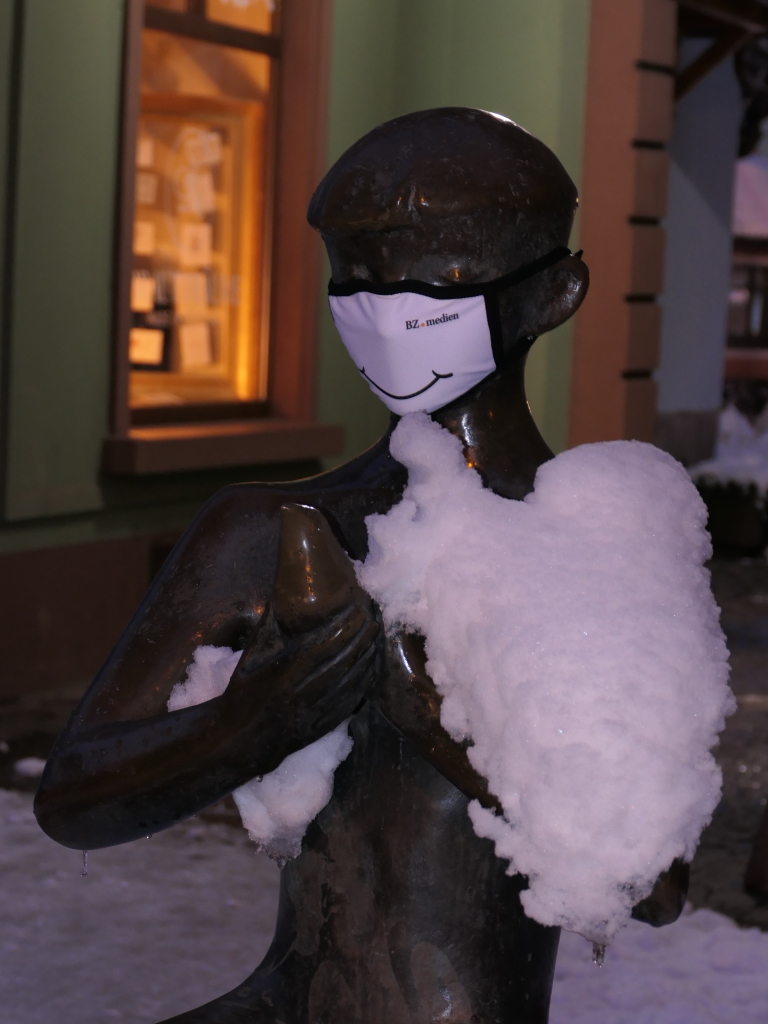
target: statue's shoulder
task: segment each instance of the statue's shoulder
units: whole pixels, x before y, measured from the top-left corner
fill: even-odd
[[[368,547],[364,518],[373,513],[388,511],[399,499],[407,481],[407,471],[389,454],[389,432],[374,445],[348,462],[312,477],[286,482],[252,482],[229,485],[213,495],[200,511],[187,532],[189,539],[215,536],[220,544],[234,542],[238,545],[276,544],[280,508],[284,503],[293,502],[318,508],[328,518],[338,537],[353,557],[363,558]]]

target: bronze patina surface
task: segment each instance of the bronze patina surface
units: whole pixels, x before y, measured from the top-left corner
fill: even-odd
[[[422,639],[404,634],[385,640],[370,601],[356,584],[346,556],[362,560],[367,553],[366,515],[386,512],[402,495],[407,472],[389,453],[389,432],[373,448],[339,469],[288,485],[240,484],[217,493],[188,528],[56,745],[37,795],[36,812],[44,831],[66,846],[87,850],[135,839],[196,813],[251,778],[272,771],[285,756],[319,738],[352,714],[353,752],[336,772],[333,797],[307,831],[302,854],[284,867],[277,933],[267,957],[239,988],[203,1007],[173,1019],[180,1024],[429,1024],[546,1024],[559,932],[526,918],[518,898],[526,879],[508,876],[491,843],[474,835],[466,810],[469,798],[497,805],[465,754],[439,725],[440,698],[425,671]],[[473,109],[449,108],[408,115],[377,128],[345,153],[317,189],[308,216],[326,242],[336,282],[360,279],[382,283],[413,279],[437,285],[492,280],[568,242],[577,199],[575,187],[556,157],[543,144],[507,120]],[[537,467],[552,456],[530,415],[524,393],[524,363],[533,338],[569,319],[587,293],[588,271],[577,257],[569,257],[500,296],[505,360],[497,372],[433,416],[462,440],[468,461],[495,492],[516,500],[531,491]],[[224,696],[169,715],[165,702],[200,644],[230,645],[245,652]],[[675,870],[638,913],[660,924],[679,913],[685,871]]]

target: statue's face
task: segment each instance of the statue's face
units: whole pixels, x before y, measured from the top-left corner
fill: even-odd
[[[443,297],[406,290],[387,295],[365,289],[348,294],[329,296],[333,316],[342,339],[359,372],[368,382],[372,390],[390,410],[400,415],[421,410],[432,412],[465,393],[497,369],[494,347],[483,295]],[[406,287],[394,282],[394,288]]]
[[[450,278],[445,273],[437,283],[407,276],[384,280],[353,275],[329,285],[329,303],[339,333],[358,370],[381,400],[396,414],[420,411],[433,412],[465,394],[504,365],[509,352],[503,328],[515,340],[520,326],[518,310],[500,307],[499,295],[516,290],[570,256],[568,248],[560,246],[514,269],[506,276],[471,273],[461,274],[458,265]],[[402,262],[401,271],[420,266],[418,261]]]
[[[541,273],[494,296],[490,321],[482,296],[471,299],[432,298],[408,291],[395,295],[360,294],[330,299],[337,326],[357,368],[383,403],[398,414],[424,409],[430,412],[455,399],[501,366],[502,356],[521,350],[521,339],[550,329],[546,315],[560,323],[570,315],[580,279],[565,284],[562,272],[552,279],[552,271]],[[418,282],[450,292],[450,286],[490,283],[542,256],[566,242],[547,225],[537,236],[522,234],[517,223],[479,211],[478,216],[449,218],[426,227],[401,227],[393,230],[326,237],[334,285],[362,282],[372,286],[396,286],[400,282]]]

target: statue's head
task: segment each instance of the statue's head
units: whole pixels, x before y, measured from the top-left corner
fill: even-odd
[[[531,339],[563,323],[577,310],[586,292],[589,275],[583,262],[565,252],[578,202],[577,190],[559,160],[545,145],[505,117],[470,108],[443,108],[405,115],[379,126],[348,149],[324,177],[310,203],[308,219],[323,235],[332,267],[332,307],[343,338],[358,366],[394,412],[421,407],[434,409],[459,395],[460,380],[471,385],[529,347]],[[477,342],[474,353],[467,354],[467,339],[484,331],[493,344]],[[403,402],[385,396],[410,394],[423,388],[423,396]],[[462,358],[470,375],[462,377],[455,363],[462,344]],[[489,288],[479,288],[522,269],[520,274]],[[387,367],[379,359],[391,342]],[[423,364],[413,365],[412,354],[419,351]],[[405,291],[398,292],[397,282],[409,282]]]

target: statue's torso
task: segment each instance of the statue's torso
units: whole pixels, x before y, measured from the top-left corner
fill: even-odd
[[[282,999],[297,999],[287,1020],[302,1021],[301,1007],[308,1006],[308,1024],[432,1024],[494,1024],[509,1021],[542,1024],[546,1019],[559,930],[543,928],[525,916],[517,897],[524,880],[507,875],[490,842],[475,836],[468,816],[466,798],[432,766],[368,703],[352,722],[353,752],[337,771],[332,800],[308,830],[301,856],[283,870],[280,917],[292,923],[277,939],[261,970],[273,973]]]
[[[354,750],[336,772],[332,800],[309,827],[301,855],[283,869],[278,927],[273,945],[256,973],[227,997],[182,1018],[188,1022],[282,1021],[289,1024],[545,1024],[559,931],[538,925],[523,914],[518,895],[525,881],[505,874],[506,863],[495,857],[492,843],[475,836],[467,812],[467,798],[417,751],[368,701],[351,722]],[[364,515],[387,511],[403,491],[404,471],[388,457],[363,466],[364,481],[349,473],[338,478],[340,486],[314,490],[312,480],[285,496],[320,508],[326,513],[354,557],[365,557]],[[225,1002],[229,1016],[220,1015]]]

